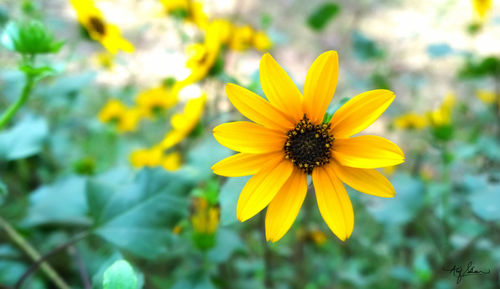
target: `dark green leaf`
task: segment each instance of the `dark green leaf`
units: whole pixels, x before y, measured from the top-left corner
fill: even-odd
[[[338,15],[340,11],[339,5],[333,2],[324,3],[317,7],[313,12],[307,19],[307,23],[310,28],[317,31],[320,31],[326,27],[326,25]]]

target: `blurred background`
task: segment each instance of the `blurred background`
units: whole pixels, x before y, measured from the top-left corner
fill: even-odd
[[[456,0],[422,1],[409,0],[311,1],[282,0],[270,1],[246,0],[40,0],[0,0],[0,288],[121,288],[200,289],[225,288],[305,288],[309,289],[354,288],[500,288],[500,2],[491,0]],[[264,212],[242,224],[236,220],[236,201],[248,177],[225,178],[214,175],[209,167],[233,153],[217,143],[212,135],[213,127],[224,122],[244,119],[227,100],[224,90],[225,83],[236,83],[264,96],[259,81],[259,59],[269,51],[302,90],[308,68],[317,56],[329,49],[339,53],[339,81],[329,114],[356,94],[373,89],[391,89],[397,96],[392,106],[364,133],[384,136],[399,145],[406,154],[405,164],[380,170],[395,186],[396,196],[391,199],[378,198],[347,188],[355,211],[355,227],[351,238],[344,243],[331,233],[319,215],[314,195],[309,194],[293,227],[277,244],[264,241]]]

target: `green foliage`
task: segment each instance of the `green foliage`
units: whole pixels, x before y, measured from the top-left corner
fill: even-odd
[[[352,45],[356,56],[360,59],[365,61],[381,59],[385,57],[385,53],[380,46],[378,46],[376,42],[360,32],[361,31],[355,31],[352,35]]]
[[[103,281],[103,289],[137,289],[137,278],[133,268],[127,261],[123,260],[119,260],[114,263],[104,272]]]
[[[328,24],[330,22],[340,13],[340,6],[333,2],[328,2],[320,5],[311,13],[307,19],[307,23],[310,28],[316,31],[320,31],[324,29]]]
[[[61,41],[55,41],[52,33],[48,31],[46,27],[40,22],[33,20],[21,23],[12,22],[7,25],[1,35],[1,42],[6,48],[12,51],[16,51],[22,54],[32,55],[37,54],[57,53],[65,43]]]
[[[482,59],[475,60],[468,60],[464,65],[459,72],[459,77],[464,78],[475,78],[488,76],[493,77],[500,77],[500,59],[494,56],[490,56]]]
[[[133,179],[124,171],[112,171],[89,180],[87,187],[87,197],[90,215],[94,222],[93,227],[96,234],[120,248],[143,257],[153,259],[167,252],[167,247],[172,239],[171,229],[181,218],[187,214],[187,202],[182,196],[187,194],[193,186],[182,174],[166,172],[162,169],[144,169]]]
[[[47,122],[43,117],[31,116],[24,119],[11,128],[0,132],[0,160],[14,160],[24,158],[35,155],[41,151],[45,143],[48,136],[49,130]]]

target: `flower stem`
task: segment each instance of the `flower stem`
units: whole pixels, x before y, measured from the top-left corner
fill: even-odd
[[[0,216],[0,227],[3,228],[6,233],[14,243],[16,243],[31,259],[35,261],[40,259],[41,257],[40,253],[26,240],[5,220]],[[65,282],[57,273],[48,263],[40,264],[40,268],[55,285],[60,289],[71,289]]]
[[[27,73],[26,76],[26,82],[22,91],[21,95],[17,100],[17,101],[10,106],[3,114],[0,119],[0,129],[10,120],[19,109],[26,102],[29,97],[34,86],[35,80],[35,76],[31,74]]]

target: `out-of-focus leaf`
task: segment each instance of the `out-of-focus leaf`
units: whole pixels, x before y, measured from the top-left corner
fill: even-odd
[[[427,52],[431,58],[441,58],[450,54],[454,51],[453,50],[447,43],[440,43],[436,44],[432,44],[427,47]]]
[[[468,199],[470,203],[475,214],[484,220],[489,221],[496,221],[500,220],[500,211],[499,207],[500,201],[500,184],[496,183],[494,184],[489,184],[483,188],[478,187],[474,190],[472,195]]]
[[[214,176],[211,167],[217,162],[227,157],[231,154],[230,150],[221,145],[211,135],[201,142],[195,147],[190,150],[187,157],[187,163],[189,167],[197,175],[195,176],[198,180],[200,179],[205,180],[210,178]]]
[[[127,261],[123,260],[117,261],[104,272],[103,279],[103,289],[137,289],[137,277],[131,265]]]
[[[237,233],[231,230],[223,229],[219,229],[217,233],[216,240],[216,246],[209,251],[208,250],[207,256],[210,260],[216,263],[221,263],[227,261],[235,251],[244,247],[243,243]]]
[[[132,183],[122,186],[118,186],[117,180],[108,181],[96,178],[89,182],[87,193],[90,213],[94,220],[95,233],[118,247],[145,258],[154,258],[166,252],[168,244],[172,237],[171,229],[175,226],[182,216],[187,214],[187,201],[185,197],[193,186],[180,171],[174,173],[159,169],[145,169],[140,171]],[[127,179],[121,181],[126,183]]]
[[[78,176],[71,176],[60,180],[50,185],[43,186],[31,193],[29,210],[27,215],[23,222],[26,226],[33,226],[50,223],[69,224],[89,224],[90,222],[86,216],[87,210],[87,205],[85,197],[86,183],[86,179]]]
[[[359,31],[355,31],[352,36],[352,43],[353,47],[356,57],[360,59],[365,61],[369,60],[382,59],[385,55],[384,51],[377,45],[375,41],[366,36]]]
[[[3,202],[8,193],[8,191],[7,186],[3,183],[1,179],[0,180],[0,204],[1,206]]]
[[[424,189],[421,181],[406,174],[398,173],[397,172],[391,180],[396,192],[395,198],[379,198],[366,195],[362,195],[363,199],[369,198],[367,209],[374,217],[374,218],[383,223],[393,225],[402,224],[410,221],[422,205],[424,197]]]
[[[236,215],[236,207],[239,196],[241,191],[246,183],[250,177],[237,177],[235,178],[229,178],[226,183],[223,184],[219,195],[219,199],[221,210],[221,225],[224,226],[232,224],[237,222]]]
[[[459,72],[459,77],[466,78],[476,78],[480,77],[489,76],[494,77],[500,74],[500,59],[492,56],[477,60],[470,60],[466,62],[466,63]]]
[[[44,118],[31,116],[24,119],[13,127],[0,133],[0,159],[10,160],[14,160],[31,156],[37,154],[42,149],[49,132],[47,121]]]
[[[413,267],[417,278],[419,279],[420,283],[424,283],[429,281],[431,279],[432,275],[432,271],[430,267],[429,263],[425,255],[421,254],[420,254],[415,257],[413,264]]]
[[[327,2],[329,3],[324,3],[317,7],[313,12],[308,18],[307,21],[308,26],[313,30],[320,31],[326,27],[328,23],[332,20],[339,14],[340,10],[340,6],[333,2]]]
[[[182,279],[175,283],[172,287],[172,289],[216,289],[216,288],[210,279],[208,275],[203,275],[201,276],[194,276],[188,279]]]

